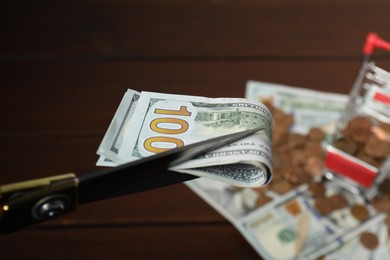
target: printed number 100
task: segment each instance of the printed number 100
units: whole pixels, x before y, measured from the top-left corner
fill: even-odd
[[[147,138],[144,142],[144,148],[148,151],[154,153],[159,153],[173,148],[168,148],[160,144],[169,144],[175,147],[180,147],[184,145],[183,140],[173,137],[174,135],[178,135],[187,132],[189,128],[189,124],[186,120],[174,117],[163,117],[164,115],[168,116],[173,115],[178,116],[187,117],[191,116],[191,112],[187,110],[187,106],[180,106],[179,110],[159,109],[155,109],[153,114],[162,115],[162,117],[155,118],[151,121],[149,126],[152,131],[158,134],[164,134],[164,136],[154,136]],[[173,128],[169,128],[166,126],[176,126]],[[167,135],[172,135],[173,136],[166,136]]]

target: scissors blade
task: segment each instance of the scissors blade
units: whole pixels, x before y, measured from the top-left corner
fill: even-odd
[[[124,164],[120,166],[106,169],[88,174],[83,176],[79,176],[79,204],[82,204],[118,196],[160,187],[185,181],[196,178],[196,176],[170,171],[169,168],[204,154],[251,135],[265,128],[260,127],[202,141],[181,147],[172,149],[162,153]]]

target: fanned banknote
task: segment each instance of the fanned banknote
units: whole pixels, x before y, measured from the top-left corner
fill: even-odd
[[[213,98],[145,92],[139,93],[132,90],[128,90],[121,102],[117,111],[97,152],[101,156],[96,164],[104,166],[113,166],[132,161],[171,149],[219,136],[258,127],[264,128],[254,135],[233,143],[177,166],[173,170],[202,177],[206,177],[239,186],[252,187],[266,184],[271,178],[271,152],[272,118],[270,112],[262,103],[238,98]]]
[[[119,165],[115,161],[117,157],[122,143],[124,138],[125,131],[129,121],[132,117],[141,93],[130,89],[128,89],[123,98],[118,108],[98,149],[97,153],[101,156],[98,162],[99,165],[110,166],[114,166]]]

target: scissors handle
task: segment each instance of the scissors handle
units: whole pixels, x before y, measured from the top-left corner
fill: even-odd
[[[77,194],[78,180],[72,172],[67,174],[59,175],[43,178],[26,181],[0,186],[0,233],[8,233],[36,223],[56,218],[60,215],[76,210],[78,203]]]

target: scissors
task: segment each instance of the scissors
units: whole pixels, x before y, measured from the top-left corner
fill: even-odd
[[[201,155],[253,134],[264,129],[260,127],[214,138],[176,148],[115,167],[89,173],[78,177],[73,173],[54,176],[9,184],[0,186],[0,233],[5,234],[21,229],[25,227],[55,218],[76,210],[78,205],[148,190],[182,182],[197,178],[196,176],[171,171],[170,168]]]

